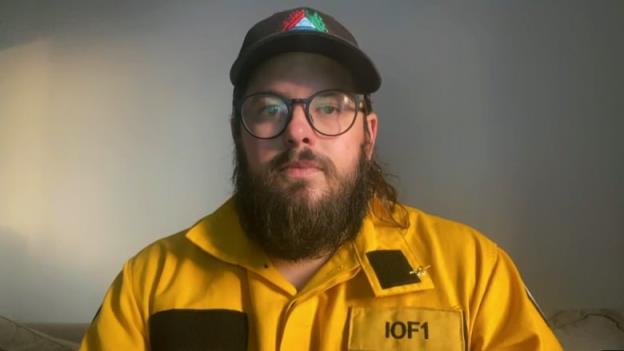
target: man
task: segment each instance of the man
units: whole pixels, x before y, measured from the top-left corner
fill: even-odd
[[[187,230],[151,244],[128,262],[105,296],[102,307],[84,337],[81,350],[515,350],[561,350],[558,343],[529,296],[514,265],[504,251],[469,227],[433,216],[397,203],[395,191],[385,180],[373,157],[379,120],[372,107],[369,95],[380,87],[381,79],[370,59],[359,48],[352,35],[332,17],[307,7],[277,13],[251,27],[230,73],[234,94],[231,127],[236,150],[235,193],[223,206]]]

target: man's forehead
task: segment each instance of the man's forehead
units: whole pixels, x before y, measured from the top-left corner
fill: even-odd
[[[353,90],[353,78],[348,68],[336,61],[326,56],[311,53],[299,52],[291,52],[274,56],[264,61],[253,71],[248,82],[246,92],[250,93],[267,90],[278,90],[297,87],[306,88],[316,91],[327,89],[340,89],[349,91]]]

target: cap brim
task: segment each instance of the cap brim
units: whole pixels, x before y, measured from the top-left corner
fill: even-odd
[[[373,63],[363,51],[348,42],[326,33],[311,31],[290,31],[271,36],[255,43],[242,53],[233,64],[230,71],[230,80],[236,87],[243,80],[248,78],[249,74],[261,63],[272,56],[288,52],[304,52],[317,53],[331,58],[342,64],[351,71],[358,93],[371,93],[377,91],[381,84],[381,78]]]

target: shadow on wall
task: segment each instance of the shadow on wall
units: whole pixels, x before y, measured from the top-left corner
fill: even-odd
[[[35,269],[33,262],[28,252],[28,239],[18,234],[7,227],[0,227],[0,283],[0,297],[0,315],[12,318],[19,315],[26,302],[20,295],[27,295],[26,292],[32,291],[32,287],[29,283]],[[20,301],[16,304],[11,302]]]
[[[62,4],[54,2],[30,1],[14,1],[0,2],[0,31],[3,35],[0,45],[0,50],[29,43],[43,38],[52,34],[79,28],[85,31],[98,31],[98,24],[103,24],[107,22],[119,22],[119,12],[123,10],[124,18],[129,19],[137,18],[140,14],[149,11],[154,11],[160,8],[164,10],[167,3],[163,1],[150,1],[148,8],[142,1],[120,4],[113,2],[74,2],[62,1]]]
[[[86,322],[84,316],[80,314],[80,309],[97,311],[97,306],[90,306],[84,293],[79,293],[85,290],[86,277],[81,275],[81,267],[74,267],[70,270],[63,266],[54,255],[48,255],[45,248],[40,252],[35,250],[36,245],[29,242],[29,237],[18,233],[10,228],[3,226],[0,230],[0,315],[8,318],[25,322]],[[66,300],[70,300],[74,308],[66,309]],[[31,238],[42,237],[39,235],[30,235]],[[71,255],[71,251],[64,254]]]

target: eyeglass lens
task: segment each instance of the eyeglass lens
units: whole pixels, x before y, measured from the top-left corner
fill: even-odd
[[[269,138],[277,136],[285,129],[290,118],[289,114],[294,108],[289,109],[289,103],[280,96],[266,93],[248,96],[243,102],[241,109],[241,115],[246,128],[252,135],[262,138]],[[314,129],[325,135],[338,135],[347,131],[351,126],[357,114],[356,103],[348,94],[336,91],[328,91],[319,93],[313,96],[306,107],[309,121]]]

